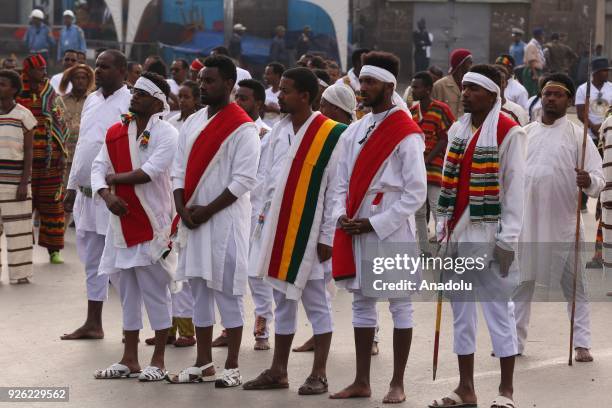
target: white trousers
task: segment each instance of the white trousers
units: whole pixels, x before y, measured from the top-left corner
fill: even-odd
[[[469,302],[451,301],[454,321],[454,352],[459,355],[467,355],[476,353],[476,339],[478,323],[477,318],[477,304],[481,305],[488,328],[494,352],[496,356],[500,358],[513,356],[518,353],[518,344],[516,330],[516,326],[509,301],[502,301],[476,302]]]
[[[364,296],[360,291],[353,291],[352,311],[353,315],[352,322],[354,327],[361,328],[378,328],[377,298]],[[389,310],[391,314],[395,329],[407,329],[413,327],[413,308],[410,298],[392,298],[388,300],[389,306]]]
[[[512,297],[513,301],[513,311],[516,322],[516,330],[518,337],[518,352],[522,354],[524,350],[528,335],[528,330],[531,314],[531,304],[535,289],[535,281],[526,281],[519,286]],[[576,306],[575,313],[573,342],[575,347],[591,349],[590,309],[588,300],[583,287],[578,280],[576,295]],[[568,274],[563,274],[569,277],[562,279],[562,285],[564,289],[571,292],[572,280]],[[571,319],[571,298],[567,304],[567,313]]]
[[[84,263],[86,276],[86,287],[88,300],[93,301],[106,301],[108,298],[109,278],[116,290],[119,291],[119,274],[105,275],[98,275],[98,271],[101,258],[105,244],[105,236],[91,231],[77,231],[76,238],[76,246],[78,255],[82,263]]]
[[[269,338],[269,324],[273,318],[273,289],[271,285],[264,281],[264,279],[249,276],[248,281],[254,305],[254,315],[256,319],[259,316],[263,317],[266,322],[263,336],[258,336],[258,338]]]
[[[440,186],[428,184],[427,189],[427,200],[419,210],[415,214],[415,222],[416,224],[419,247],[422,252],[427,252],[432,253],[431,247],[429,242],[427,218],[427,203],[429,203],[431,213],[434,221],[434,225],[436,225],[436,210],[441,188]]]
[[[157,264],[120,270],[120,291],[123,314],[123,329],[130,331],[143,329],[142,316],[142,307],[144,303],[152,330],[162,330],[172,327],[172,305],[169,286],[170,280],[168,274],[158,262]]]
[[[325,279],[314,279],[308,281],[302,293],[301,300],[308,318],[312,326],[314,335],[318,335],[332,332],[333,328],[331,304],[328,300],[326,293],[326,284]],[[284,293],[277,290],[273,290],[273,294],[276,305],[275,313],[275,333],[281,335],[289,335],[296,333],[298,317],[297,315],[298,307],[298,301],[287,299]]]
[[[193,309],[194,301],[192,293],[191,287],[188,281],[182,281],[182,288],[180,292],[171,294],[172,302],[172,316],[182,318],[193,318]]]
[[[221,318],[221,323],[224,328],[229,329],[243,326],[244,319],[243,308],[243,300],[241,295],[236,295],[228,294],[222,291],[217,291],[208,287],[205,280],[201,278],[192,278],[189,280],[191,285],[194,301],[194,305],[193,322],[196,327],[208,327],[212,326],[216,323],[215,314],[215,302]],[[233,279],[233,274],[226,274]]]

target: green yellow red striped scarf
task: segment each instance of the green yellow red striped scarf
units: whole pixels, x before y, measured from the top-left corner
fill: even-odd
[[[321,220],[316,220],[315,215],[320,198],[325,192],[321,187],[328,163],[342,133],[348,126],[338,123],[320,114],[312,120],[292,161],[286,182],[282,189],[276,192],[281,195],[280,208],[272,246],[270,261],[268,267],[267,276],[294,284],[298,275],[306,250],[307,245],[311,239],[311,232],[319,234],[319,227],[313,232],[313,226],[320,225]]]

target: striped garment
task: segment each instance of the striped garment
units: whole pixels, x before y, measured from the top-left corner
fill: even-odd
[[[37,122],[31,112],[25,107],[17,103],[14,108],[8,113],[4,115],[0,115],[0,190],[5,190],[4,185],[14,186],[20,184],[23,173],[24,147],[24,133],[31,130],[36,126]]]
[[[0,193],[0,209],[2,225],[7,242],[7,254],[9,278],[11,282],[15,282],[19,279],[32,277],[33,242],[32,231],[32,201],[30,193],[26,201],[17,201],[15,198],[17,191],[17,186],[7,186]]]
[[[286,182],[282,191],[278,191],[282,196],[272,247],[270,261],[267,274],[271,277],[294,284],[297,278],[306,250],[307,245],[311,240],[312,226],[316,223],[315,216],[320,198],[322,181],[329,161],[340,136],[347,126],[336,122],[320,114],[311,123],[302,140],[291,165]],[[318,229],[314,232],[318,234]]]
[[[438,205],[438,215],[449,220],[451,230],[469,205],[470,222],[475,223],[497,223],[501,214],[499,175],[499,148],[511,129],[518,125],[512,120],[500,113],[497,128],[497,145],[490,147],[481,147],[476,145],[480,134],[480,129],[476,131],[468,146],[468,140],[455,137],[451,142],[444,165],[442,185]]]
[[[56,95],[47,82],[42,87],[40,94],[24,90],[20,96],[19,102],[29,108],[38,122],[34,130],[33,145],[32,186],[33,209],[37,210],[40,216],[39,245],[46,248],[50,251],[56,251],[64,248],[64,233],[63,182],[65,163],[65,152],[64,148],[65,128],[61,113],[55,102]]]
[[[455,120],[454,116],[448,105],[438,100],[432,100],[426,111],[422,112],[419,102],[416,102],[410,109],[413,119],[423,131],[425,138],[425,148],[424,157],[427,158],[438,142],[441,137],[446,137],[447,131]],[[442,170],[444,162],[444,156],[445,149],[428,163],[426,163],[427,177],[428,184],[440,186],[442,182]]]

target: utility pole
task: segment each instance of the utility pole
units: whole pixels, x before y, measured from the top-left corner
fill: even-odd
[[[224,0],[224,45],[228,45],[230,41],[233,32],[234,18],[234,0]]]

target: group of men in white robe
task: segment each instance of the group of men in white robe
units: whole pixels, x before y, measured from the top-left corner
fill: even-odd
[[[370,353],[378,321],[375,298],[368,291],[363,261],[372,247],[415,243],[414,213],[423,205],[427,192],[422,133],[406,111],[393,103],[400,62],[392,54],[375,52],[363,55],[359,79],[362,103],[373,111],[347,127],[310,109],[319,92],[317,77],[305,67],[286,71],[281,78],[279,104],[286,117],[269,130],[257,115],[258,109],[243,109],[229,100],[233,93],[243,98],[233,62],[225,56],[209,57],[198,75],[204,108],[187,118],[179,133],[161,117],[168,111],[168,85],[151,73],[137,80],[132,96],[122,84],[126,57],[113,50],[102,53],[95,64],[99,90],[87,98],[66,201],[74,204],[77,244],[87,274],[88,314],[86,324],[64,338],[103,338],[101,311],[108,289],[109,276],[118,278],[123,311],[125,349],[121,361],[95,373],[97,379],[138,377],[141,381],[167,380],[172,383],[214,382],[216,387],[225,388],[242,385],[238,362],[244,320],[243,299],[248,281],[254,300],[256,317],[264,317],[263,328],[255,330],[256,340],[267,339],[267,323],[275,316],[275,343],[272,367],[243,386],[250,390],[288,388],[287,369],[291,344],[297,328],[297,301],[301,299],[313,329],[315,354],[312,372],[298,392],[309,395],[328,392],[326,366],[333,328],[330,297],[325,286],[333,278],[353,295],[353,321],[357,360],[355,382],[330,398],[370,397]],[[589,138],[584,169],[578,171],[582,131],[565,116],[576,90],[570,79],[561,74],[549,76],[542,84],[542,120],[522,128],[502,113],[502,77],[493,65],[474,66],[463,79],[463,105],[467,113],[450,128],[436,231],[445,255],[453,257],[474,256],[479,250],[463,244],[480,244],[491,261],[483,275],[472,276],[478,287],[469,302],[450,294],[460,375],[459,387],[430,407],[476,404],[473,384],[477,302],[481,303],[501,370],[500,395],[493,400],[492,408],[512,407],[514,358],[524,350],[531,301],[536,283],[559,281],[567,296],[573,258],[561,255],[553,268],[542,269],[539,243],[572,243],[570,222],[556,222],[575,218],[574,200],[577,187],[596,198],[604,187],[601,159]],[[171,292],[179,292],[182,281],[188,281],[193,297],[193,322],[196,328],[197,354],[194,365],[170,376],[165,368],[164,351],[172,316]],[[397,292],[387,296],[394,327],[394,371],[384,402],[405,401],[403,379],[411,342],[413,322],[410,294]],[[581,274],[576,312],[575,343],[578,361],[591,361],[588,304]],[[143,303],[155,334],[155,350],[150,364],[141,371],[137,350]],[[228,352],[222,376],[216,376],[211,349],[216,304],[226,333]],[[352,115],[341,101],[346,85],[325,101],[346,114]],[[446,271],[448,280],[461,278],[453,271]],[[477,185],[483,178],[487,184],[482,193]],[[484,173],[473,165],[484,162]]]

